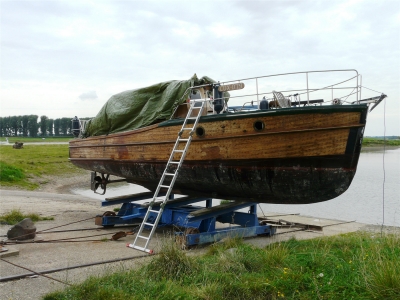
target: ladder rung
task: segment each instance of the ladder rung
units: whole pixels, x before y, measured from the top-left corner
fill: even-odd
[[[147,249],[144,247],[142,247],[131,244],[131,245],[128,246],[131,248],[132,248],[142,251],[152,254],[153,254],[153,250]]]
[[[142,251],[146,251],[146,248],[144,247],[137,246],[133,244],[130,244],[129,247],[132,248]]]
[[[168,161],[161,180],[160,181],[157,188],[157,192],[154,194],[153,199],[149,206],[146,214],[146,218],[143,220],[136,238],[134,243],[128,245],[129,247],[143,251],[152,254],[153,250],[146,249],[147,245],[150,241],[155,229],[158,225],[165,204],[169,199],[165,196],[158,196],[160,188],[167,188],[169,193],[173,187],[176,177],[180,168],[182,164],[186,153],[191,141],[196,125],[199,120],[204,103],[203,102],[199,111],[196,117],[190,117],[195,104],[191,103],[191,105],[185,120],[180,131],[179,131],[175,146],[171,153],[170,159]],[[145,226],[153,227],[148,237],[140,235],[142,232]],[[149,213],[154,213],[158,215],[154,223],[149,223]],[[147,240],[145,247],[137,246],[137,239],[139,238]],[[160,200],[160,210],[153,210],[152,208],[156,200]],[[182,134],[184,130],[189,130],[191,131],[188,138],[181,138]],[[179,142],[187,142],[183,150],[177,150]],[[173,177],[169,186],[167,181],[164,185],[165,176],[173,176]],[[169,165],[173,165],[173,164],[177,165],[176,170],[174,170],[167,172]],[[195,120],[193,127],[187,127],[187,120]],[[181,158],[178,160],[173,158],[175,153],[182,153]]]

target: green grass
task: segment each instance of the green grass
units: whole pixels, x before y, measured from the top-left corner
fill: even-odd
[[[220,205],[227,204],[229,204],[233,201],[229,200],[220,200]]]
[[[21,221],[26,218],[29,218],[34,222],[46,220],[54,220],[54,218],[52,217],[42,217],[39,215],[35,213],[23,214],[20,210],[16,209],[13,210],[7,213],[0,215],[0,223],[4,224],[13,225]]]
[[[167,243],[160,254],[152,257],[149,263],[134,270],[119,272],[102,277],[91,277],[81,284],[74,285],[62,291],[51,293],[44,297],[45,300],[68,299],[105,299],[109,300],[118,299],[400,299],[400,237],[396,235],[381,235],[360,232],[351,234],[301,241],[293,239],[286,242],[272,244],[264,248],[259,248],[246,244],[241,239],[233,239],[210,246],[206,254],[196,256],[188,255],[173,244]]]
[[[387,139],[386,141],[382,139],[368,137],[364,137],[363,140],[362,145],[365,146],[381,145],[396,146],[400,146],[400,139],[394,140],[396,139]]]
[[[40,143],[47,142],[45,143],[58,142],[68,142],[73,139],[73,135],[66,137],[45,137],[45,140],[41,137],[34,138],[26,137],[7,137],[9,142],[9,144],[14,144],[15,142],[30,143]],[[7,138],[3,137],[0,140],[1,142],[5,142]]]
[[[0,146],[0,182],[1,186],[10,186],[33,190],[39,187],[41,183],[46,183],[48,179],[44,180],[40,179],[45,176],[49,177],[80,172],[80,169],[71,164],[68,160],[68,144],[63,145],[27,145],[20,149],[13,149],[11,145],[4,145]]]
[[[4,162],[0,161],[0,182],[17,182],[22,180],[26,177],[23,170],[19,168],[15,167]]]

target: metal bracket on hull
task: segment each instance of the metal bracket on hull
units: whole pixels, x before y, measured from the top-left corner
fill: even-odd
[[[370,108],[369,112],[371,112],[375,107],[379,105],[381,101],[387,97],[388,96],[382,93],[380,96],[370,97],[372,98],[363,99],[357,102],[364,103],[368,104],[368,105],[372,104],[374,105]],[[356,102],[352,102],[352,104],[356,103]]]

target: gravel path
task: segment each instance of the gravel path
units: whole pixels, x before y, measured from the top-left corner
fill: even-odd
[[[88,176],[77,175],[77,176],[55,180],[49,185],[36,192],[17,190],[0,190],[0,212],[4,213],[16,208],[25,213],[36,213],[46,217],[53,216],[55,221],[42,221],[35,223],[37,232],[59,226],[86,219],[89,220],[57,228],[51,231],[79,229],[93,229],[89,230],[53,233],[38,233],[36,239],[47,241],[74,237],[99,235],[94,237],[84,238],[92,240],[87,242],[29,243],[14,245],[6,245],[7,252],[20,251],[17,256],[2,257],[3,259],[37,272],[83,264],[91,263],[137,256],[142,256],[143,253],[126,247],[126,243],[132,243],[132,235],[116,241],[110,241],[111,236],[118,231],[130,231],[133,227],[105,229],[94,224],[94,217],[109,210],[113,207],[101,208],[100,201],[78,195],[67,194],[69,189],[81,185],[84,177],[87,181]],[[12,281],[0,282],[0,299],[41,299],[43,295],[55,290],[64,288],[65,284],[39,276],[35,276]],[[80,282],[91,275],[95,276],[125,268],[130,268],[139,264],[140,260],[128,260],[123,262],[119,262],[53,273],[47,275],[62,281],[72,283]],[[0,278],[29,273],[29,272],[0,260]],[[6,239],[6,234],[11,225],[0,225],[0,240]]]
[[[101,236],[85,238],[92,241],[73,243],[30,243],[4,246],[10,251],[19,250],[19,255],[3,258],[15,264],[25,267],[37,272],[58,268],[69,267],[77,265],[142,255],[142,253],[126,247],[126,243],[131,243],[131,236],[115,241],[110,241],[111,236],[116,232],[121,231],[121,228],[105,229],[95,226],[94,221],[95,216],[104,212],[98,201],[73,195],[27,192],[20,192],[0,191],[2,212],[17,208],[25,213],[32,212],[39,212],[43,216],[54,216],[55,221],[41,221],[36,223],[37,232],[50,228],[82,220],[88,220],[55,229],[52,231],[68,229],[88,229],[93,228],[93,230],[87,230],[57,233],[37,233],[37,239],[47,241],[75,237],[97,235]],[[40,299],[44,294],[65,287],[61,283],[44,278],[45,277],[35,277],[0,283],[1,292],[0,299]],[[121,263],[108,264],[59,272],[48,275],[62,281],[73,283],[82,281],[90,275],[99,275],[116,270],[137,265],[140,262],[132,260]],[[0,277],[7,277],[30,272],[0,260]],[[6,232],[10,226],[1,224],[0,231],[1,239],[5,239]],[[123,227],[122,231],[128,231],[133,228]]]

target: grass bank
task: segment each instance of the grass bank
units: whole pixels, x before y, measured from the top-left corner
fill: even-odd
[[[13,149],[11,145],[4,145],[0,146],[0,182],[1,186],[13,186],[31,190],[36,189],[41,184],[45,184],[51,176],[57,176],[74,173],[79,173],[80,169],[71,164],[68,160],[68,145],[50,145],[26,145],[21,149]]]
[[[0,215],[0,224],[4,224],[13,225],[21,221],[26,218],[30,218],[33,222],[49,220],[54,220],[54,217],[41,217],[39,214],[35,213],[24,214],[18,209],[14,209],[8,213],[4,213]]]
[[[400,146],[400,139],[387,139],[387,140],[369,137],[365,137],[364,136],[362,145],[365,146],[383,145],[392,146]]]
[[[46,142],[44,143],[61,142],[68,142],[72,139],[72,135],[67,137],[47,137],[43,138],[39,137],[34,138],[26,137],[7,137],[9,145],[10,144],[14,144],[15,142],[30,143],[41,143]],[[0,142],[6,142],[6,137],[1,137]]]
[[[300,241],[294,239],[281,243],[271,244],[264,248],[259,248],[246,244],[241,239],[233,239],[210,246],[206,254],[198,256],[189,256],[173,244],[166,242],[160,255],[154,256],[149,263],[135,270],[123,271],[103,277],[91,277],[81,284],[75,285],[64,290],[46,295],[44,300],[81,299],[105,299],[109,300],[118,299],[400,299],[400,237],[396,235],[382,235],[374,233],[357,233]]]

